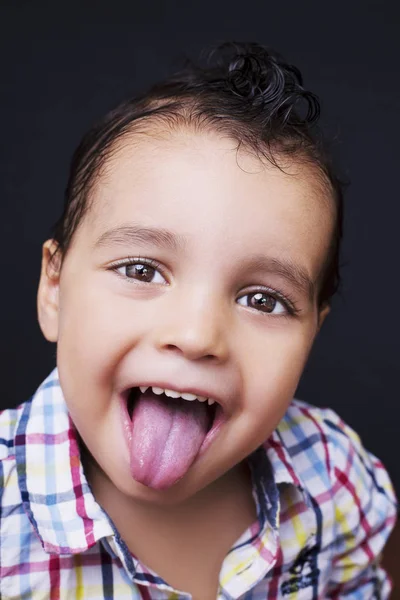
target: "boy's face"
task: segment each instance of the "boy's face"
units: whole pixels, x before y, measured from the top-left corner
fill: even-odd
[[[57,361],[62,389],[75,425],[93,458],[115,487],[125,495],[142,500],[173,502],[188,498],[239,463],[269,437],[291,401],[323,315],[317,310],[317,281],[326,258],[333,225],[332,208],[311,170],[295,164],[285,173],[242,152],[237,154],[234,141],[214,135],[180,132],[163,139],[136,135],[124,139],[101,175],[93,193],[93,205],[79,227],[62,265],[61,275],[46,273],[50,241],[44,245],[42,274],[39,292],[39,320],[46,339],[57,342]],[[159,490],[138,483],[131,475],[128,442],[121,410],[123,391],[143,384],[183,391],[193,390],[220,401],[225,419],[211,446],[194,461],[184,476],[169,489]],[[136,259],[137,266],[125,266],[129,259]]]

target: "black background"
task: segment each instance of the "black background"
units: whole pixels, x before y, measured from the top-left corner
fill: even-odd
[[[0,407],[5,408],[27,400],[55,364],[55,347],[43,339],[36,321],[36,292],[40,270],[41,245],[61,210],[70,154],[89,124],[127,95],[170,73],[184,55],[195,57],[203,47],[228,39],[258,41],[276,48],[301,69],[307,86],[322,98],[323,120],[328,133],[336,139],[335,147],[346,175],[352,180],[346,199],[345,238],[343,248],[343,290],[317,341],[297,394],[301,399],[337,410],[361,435],[366,446],[383,460],[400,492],[400,399],[398,390],[400,317],[399,254],[400,221],[399,194],[400,87],[399,83],[400,35],[400,10],[397,1],[357,2],[276,1],[240,2],[231,0],[192,2],[97,1],[0,2],[0,86],[1,147],[0,152],[1,369],[2,383]]]

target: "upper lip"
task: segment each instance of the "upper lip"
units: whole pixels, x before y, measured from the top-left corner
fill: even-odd
[[[189,393],[193,394],[197,396],[201,396],[215,400],[225,411],[226,409],[226,401],[220,397],[217,393],[215,393],[211,390],[203,388],[187,385],[177,386],[176,384],[172,384],[164,382],[149,381],[141,381],[124,387],[121,393],[126,394],[131,388],[148,387],[159,387],[157,388],[172,390],[181,393]]]

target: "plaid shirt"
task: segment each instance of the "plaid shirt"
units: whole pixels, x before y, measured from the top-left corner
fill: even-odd
[[[390,592],[390,581],[378,564],[379,554],[395,522],[396,512],[395,498],[388,476],[381,463],[363,449],[357,436],[333,411],[315,408],[303,402],[293,401],[281,423],[266,443],[249,457],[258,519],[237,541],[222,563],[218,599],[271,600],[279,598],[293,600],[336,598],[368,599],[387,598]],[[4,599],[124,599],[168,600],[189,599],[191,595],[175,589],[131,554],[106,513],[96,502],[87,483],[80,460],[77,436],[66,407],[55,369],[39,388],[31,400],[17,408],[0,413],[0,597]]]

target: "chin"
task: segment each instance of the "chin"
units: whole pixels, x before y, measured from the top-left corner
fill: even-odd
[[[191,486],[184,481],[185,477],[172,486],[166,489],[154,489],[133,480],[127,485],[126,480],[121,486],[116,482],[112,482],[124,496],[136,502],[148,504],[152,504],[155,506],[172,506],[184,502],[197,493],[201,488]]]

